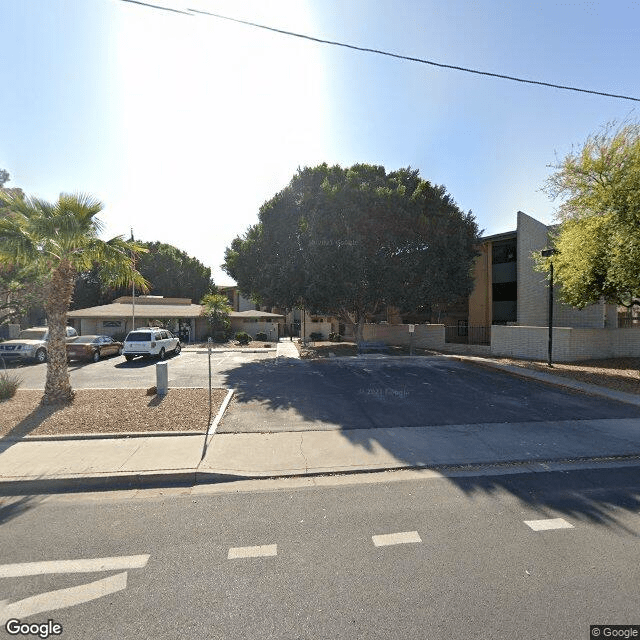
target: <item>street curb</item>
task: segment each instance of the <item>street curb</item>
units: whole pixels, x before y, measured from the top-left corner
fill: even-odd
[[[8,437],[1,438],[0,443],[7,442],[17,443],[20,442],[51,442],[58,441],[123,439],[149,437],[172,437],[195,436],[201,436],[205,435],[206,431],[175,431],[171,432],[163,431],[153,431],[151,432],[112,432],[104,434],[93,434],[89,433],[27,436],[19,438]]]
[[[309,472],[277,473],[261,475],[250,475],[240,472],[235,473],[210,471],[200,471],[196,468],[177,471],[157,472],[153,471],[116,474],[99,474],[88,476],[71,476],[0,481],[0,496],[27,495],[62,493],[76,493],[121,490],[187,487],[227,483],[248,480],[266,480],[312,478],[347,475],[359,475],[386,472],[431,470],[437,472],[444,472],[491,475],[490,471],[498,471],[518,467],[523,468],[525,472],[541,471],[540,466],[553,465],[592,465],[612,464],[616,466],[640,466],[640,453],[620,456],[563,458],[553,459],[526,459],[510,461],[469,463],[459,464],[410,465],[406,466],[397,465],[366,468],[338,468]]]
[[[193,486],[196,482],[196,469],[190,469],[181,471],[163,472],[150,471],[115,474],[97,474],[89,476],[66,476],[46,478],[36,478],[32,479],[22,478],[0,481],[0,496],[59,493],[70,493],[132,489],[173,487],[182,486]]]
[[[564,387],[591,395],[599,396],[640,407],[640,397],[635,396],[634,394],[612,390],[601,386],[582,382],[563,377],[523,368],[512,365],[505,365],[488,360],[480,357],[451,355],[446,357],[460,361],[500,370],[510,374],[543,382],[556,386]]]
[[[220,407],[219,410],[206,433],[207,437],[211,436],[215,434],[218,426],[236,390],[233,388],[228,390],[227,394]]]

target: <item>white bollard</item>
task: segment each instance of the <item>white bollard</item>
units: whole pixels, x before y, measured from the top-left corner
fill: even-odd
[[[156,391],[157,395],[162,396],[166,395],[168,391],[168,362],[160,362],[156,364]]]

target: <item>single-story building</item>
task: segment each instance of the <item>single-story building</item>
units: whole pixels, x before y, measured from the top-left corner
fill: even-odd
[[[135,304],[131,296],[120,297],[110,304],[71,311],[67,313],[69,323],[82,335],[103,334],[121,338],[136,327],[162,325],[177,334],[182,334],[187,341],[202,340],[211,332],[206,318],[202,314],[202,305],[194,304],[188,298],[167,298],[160,296],[141,295],[135,298]]]
[[[284,334],[284,315],[264,311],[254,310],[239,311],[234,311],[229,314],[232,330],[234,335],[239,332],[245,332],[255,339],[257,333],[264,332],[269,339],[276,339]]]

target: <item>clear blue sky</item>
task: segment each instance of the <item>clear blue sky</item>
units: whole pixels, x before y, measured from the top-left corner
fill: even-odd
[[[55,199],[60,192],[89,192],[102,200],[105,237],[134,231],[136,239],[169,242],[210,266],[217,285],[232,282],[219,268],[227,245],[257,219],[258,207],[286,185],[298,167],[327,163],[346,166],[361,162],[383,165],[389,170],[410,165],[431,182],[445,185],[463,210],[472,210],[486,235],[514,229],[519,208],[545,222],[553,221],[554,205],[540,190],[553,163],[610,120],[637,119],[640,103],[520,84],[308,42],[204,16],[186,16],[114,0],[3,0],[0,4],[2,83],[0,94],[0,167],[11,172],[11,185],[43,198]],[[492,72],[640,97],[640,2],[517,2],[446,0],[157,0],[155,4],[181,9],[202,9],[309,35]]]

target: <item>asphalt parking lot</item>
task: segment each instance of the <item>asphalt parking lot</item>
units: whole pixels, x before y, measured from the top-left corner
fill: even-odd
[[[128,363],[123,356],[114,356],[97,362],[73,361],[69,364],[71,383],[74,389],[127,388],[147,388],[156,385],[156,368],[157,360],[137,358]],[[183,351],[177,356],[169,355],[165,361],[168,365],[169,387],[208,387],[208,357],[206,349],[196,351]],[[218,388],[226,387],[226,377],[221,372],[239,365],[275,358],[275,350],[264,353],[244,353],[236,352],[212,353],[212,386]],[[21,389],[44,389],[46,374],[46,364],[25,363],[21,365],[11,364],[8,368],[22,379]]]
[[[218,433],[303,431],[308,430],[359,429],[500,423],[548,422],[624,418],[640,418],[640,408],[522,378],[442,357],[369,359],[343,358],[309,361],[287,360],[244,363],[224,372],[227,386],[235,388],[236,393],[218,428]]]

